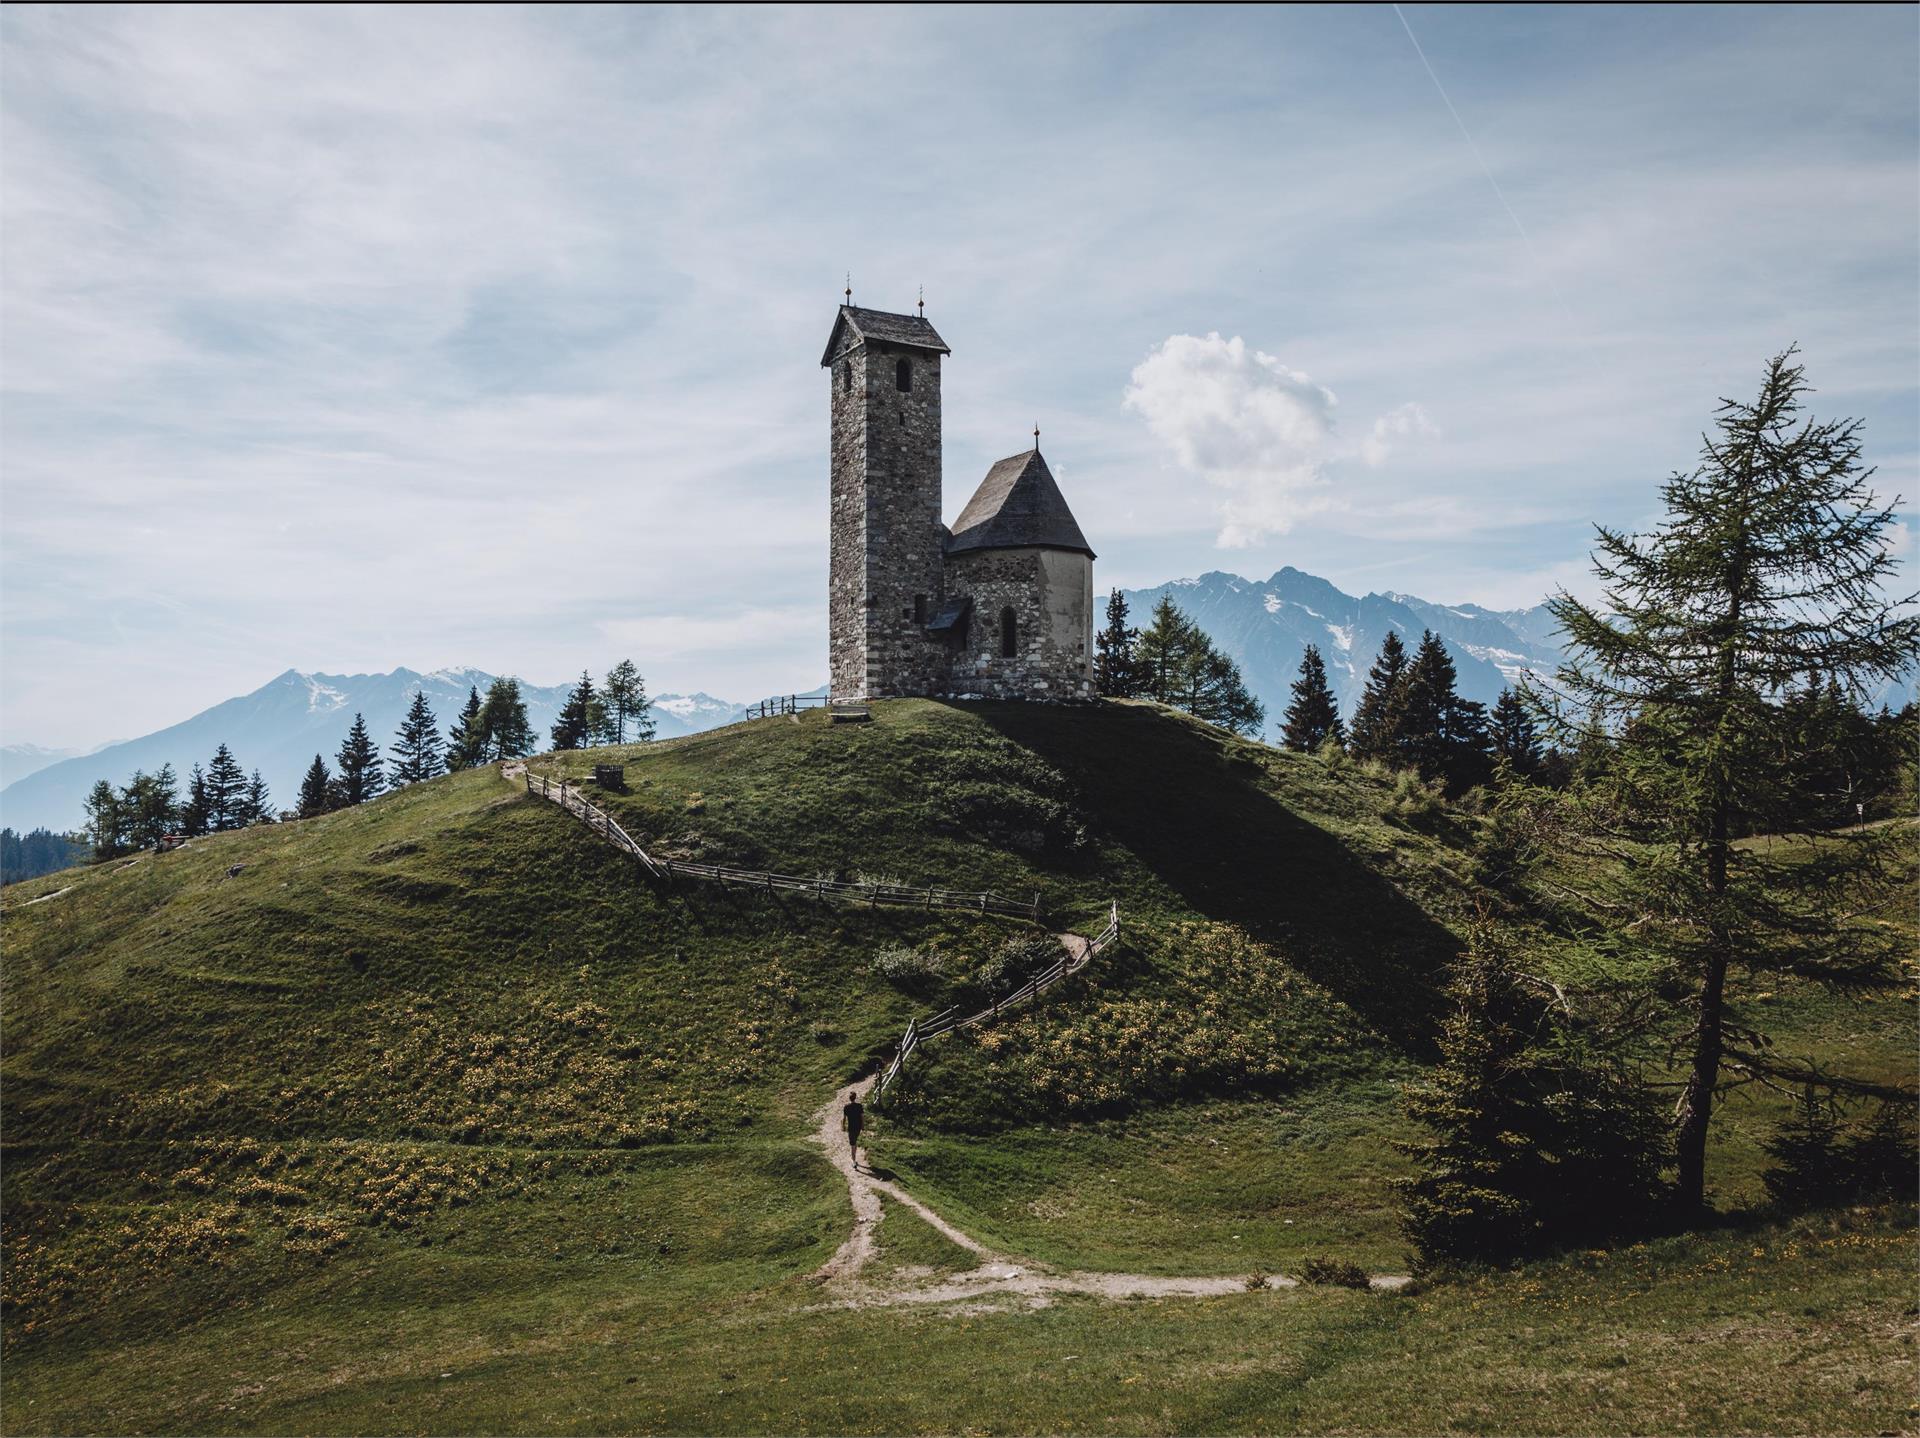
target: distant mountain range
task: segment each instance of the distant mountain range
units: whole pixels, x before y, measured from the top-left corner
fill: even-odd
[[[363,714],[372,737],[384,747],[391,742],[416,691],[424,691],[445,733],[464,705],[471,687],[484,692],[495,676],[477,669],[459,668],[423,673],[401,667],[385,674],[335,675],[288,670],[249,694],[230,699],[166,729],[81,755],[17,744],[1,752],[0,822],[23,833],[41,825],[61,831],[81,823],[85,795],[100,778],[123,784],[137,768],[151,772],[170,762],[183,780],[193,762],[205,764],[223,741],[246,771],[259,768],[277,808],[292,807],[301,778],[316,752],[324,755],[330,767],[356,712]],[[745,707],[698,693],[661,695],[652,702],[657,737],[668,738],[709,729],[738,719]],[[540,686],[521,683],[531,725],[543,742],[572,685]]]
[[[1557,625],[1545,605],[1501,612],[1470,604],[1446,606],[1401,593],[1346,594],[1325,580],[1286,566],[1264,582],[1217,571],[1147,589],[1124,590],[1132,624],[1144,628],[1161,595],[1167,595],[1239,664],[1249,689],[1267,708],[1269,733],[1277,733],[1307,644],[1318,645],[1344,714],[1350,719],[1387,632],[1397,632],[1410,651],[1430,628],[1444,643],[1458,670],[1458,690],[1466,697],[1489,705],[1526,673],[1550,680],[1563,658]],[[1916,696],[1913,675],[1871,697],[1896,708]]]
[[[1217,571],[1151,588],[1124,591],[1135,626],[1143,626],[1165,593],[1239,663],[1249,688],[1268,708],[1268,733],[1277,733],[1306,644],[1318,644],[1343,710],[1350,718],[1385,635],[1396,631],[1411,649],[1427,628],[1442,638],[1457,667],[1460,692],[1488,705],[1526,672],[1550,678],[1562,659],[1554,621],[1544,605],[1504,612],[1469,604],[1446,606],[1401,593],[1346,594],[1327,581],[1287,566],[1263,582]],[[288,670],[252,693],[226,701],[169,728],[81,755],[24,744],[0,749],[0,821],[23,833],[41,825],[63,831],[82,822],[84,796],[101,777],[123,784],[134,771],[171,763],[183,778],[193,762],[205,763],[223,741],[247,771],[259,767],[277,807],[292,807],[302,775],[317,751],[332,761],[356,711],[365,715],[371,734],[384,746],[390,743],[416,690],[425,691],[444,732],[461,709],[471,686],[484,692],[494,675],[468,667],[421,673],[403,667],[386,674],[331,675]],[[658,696],[652,703],[659,738],[670,738],[734,723],[748,706],[699,694]],[[543,742],[572,685],[536,686],[522,683],[531,723]],[[1916,696],[1911,677],[1873,697],[1896,707]]]

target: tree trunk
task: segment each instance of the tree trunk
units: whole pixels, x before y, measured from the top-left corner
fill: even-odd
[[[1704,1180],[1708,1128],[1723,1051],[1724,992],[1730,944],[1721,915],[1713,915],[1710,951],[1698,1001],[1694,1049],[1691,1071],[1678,1108],[1676,1143],[1678,1168],[1676,1199],[1682,1208],[1692,1214],[1705,1206]],[[1725,891],[1727,879],[1726,821],[1723,810],[1714,823],[1717,841],[1709,850],[1709,889],[1717,906]]]

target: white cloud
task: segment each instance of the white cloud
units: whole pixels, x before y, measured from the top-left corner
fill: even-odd
[[[1325,465],[1334,452],[1335,393],[1271,355],[1248,347],[1240,336],[1225,340],[1216,332],[1204,336],[1172,335],[1135,368],[1124,399],[1183,468],[1225,492],[1219,541],[1224,547],[1242,547],[1270,533],[1286,533],[1302,515],[1327,507]]]
[[[1361,453],[1367,464],[1377,467],[1385,462],[1396,445],[1404,440],[1438,438],[1441,432],[1428,415],[1424,407],[1416,402],[1407,402],[1376,419],[1369,435],[1362,443]]]

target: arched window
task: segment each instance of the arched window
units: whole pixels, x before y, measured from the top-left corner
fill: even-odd
[[[896,367],[896,387],[900,392],[907,393],[912,391],[912,374],[910,361],[903,358],[898,361]]]
[[[1002,609],[1000,616],[1000,642],[1001,658],[1016,658],[1018,643],[1018,626],[1015,611],[1010,605]]]

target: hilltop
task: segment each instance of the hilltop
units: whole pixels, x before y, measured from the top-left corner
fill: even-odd
[[[1065,1296],[1045,1307],[873,1307],[808,1282],[852,1228],[847,1187],[808,1136],[833,1092],[889,1052],[908,1016],[1005,981],[1038,930],[1005,919],[844,907],[688,883],[664,885],[489,766],[315,820],[208,837],[179,852],[45,877],[4,892],[6,1407],[16,1429],[574,1430],[1427,1427],[1481,1407],[1490,1426],[1591,1430],[1660,1396],[1661,1427],[1879,1425],[1904,1400],[1891,1344],[1912,1246],[1876,1217],[1684,1239],[1405,1298],[1305,1288],[1123,1305]],[[1091,930],[1117,901],[1124,945],[1006,1026],[928,1046],[876,1123],[877,1167],[996,1252],[1054,1264],[1176,1275],[1291,1274],[1322,1254],[1385,1272],[1405,1265],[1392,1210],[1398,1083],[1426,1060],[1440,976],[1473,910],[1471,814],[1402,814],[1384,778],[1248,743],[1148,704],[1066,708],[895,701],[858,727],[812,712],[650,745],[537,758],[554,777],[624,762],[628,788],[602,802],[658,853],[812,876],[886,879],[1038,898],[1050,929]],[[1807,1042],[1839,1061],[1901,1064],[1909,1010],[1788,994]],[[969,1261],[939,1230],[889,1200],[878,1262],[906,1286]],[[1750,1202],[1766,1102],[1727,1108],[1723,1202]],[[1762,1316],[1657,1376],[1612,1361],[1732,1313]],[[1537,1374],[1563,1397],[1513,1410],[1502,1393]],[[1812,1375],[1794,1364],[1802,1341],[1825,1344],[1838,1364]],[[1513,1335],[1490,1366],[1486,1324]],[[1793,1318],[1761,1321],[1797,1285]]]

